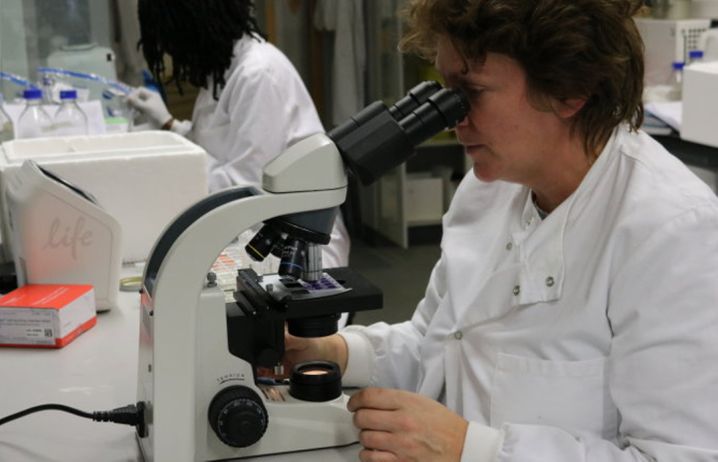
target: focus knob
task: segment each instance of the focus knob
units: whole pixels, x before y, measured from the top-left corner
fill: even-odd
[[[230,446],[240,448],[249,446],[259,441],[265,432],[268,424],[268,414],[258,394],[250,388],[242,386],[234,386],[223,389],[215,396],[210,404],[209,411],[209,423],[221,441]]]

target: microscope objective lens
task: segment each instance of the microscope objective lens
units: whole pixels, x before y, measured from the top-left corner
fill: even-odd
[[[266,257],[277,245],[281,239],[281,233],[269,225],[264,225],[245,247],[247,253],[254,261],[263,261]]]
[[[299,239],[292,239],[288,238],[285,242],[278,272],[280,275],[294,279],[300,279],[305,268],[306,264],[307,243]]]

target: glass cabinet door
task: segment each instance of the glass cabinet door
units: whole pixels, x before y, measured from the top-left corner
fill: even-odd
[[[50,67],[95,74],[114,80],[118,78],[113,45],[122,38],[112,11],[112,0],[0,0],[0,69],[6,78],[0,79],[0,88],[7,101],[12,101],[23,88],[18,79],[24,80],[38,86],[38,67]]]
[[[403,59],[397,48],[402,29],[402,25],[397,12],[403,2],[399,0],[367,0],[366,9],[368,102],[382,99],[386,104],[392,104],[405,94]],[[364,224],[389,240],[403,247],[408,247],[408,237],[404,210],[405,167],[401,165],[383,176],[372,185],[362,188],[362,213]]]

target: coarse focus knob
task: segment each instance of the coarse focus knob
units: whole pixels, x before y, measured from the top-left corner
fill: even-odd
[[[268,414],[258,394],[250,388],[243,386],[233,386],[221,390],[213,399],[209,408],[209,423],[221,441],[230,446],[240,448],[249,446],[259,441],[266,431],[268,420]]]

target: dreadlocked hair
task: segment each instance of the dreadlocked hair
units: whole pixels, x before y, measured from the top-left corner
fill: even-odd
[[[139,44],[149,68],[157,82],[162,86],[174,82],[179,92],[182,93],[181,84],[187,82],[194,86],[208,89],[209,77],[213,84],[213,98],[218,100],[218,92],[226,85],[225,74],[231,63],[235,41],[247,35],[266,39],[253,16],[254,6],[252,0],[139,0],[138,9],[141,37]],[[164,61],[164,54],[170,55],[172,67],[172,75],[167,77]]]

